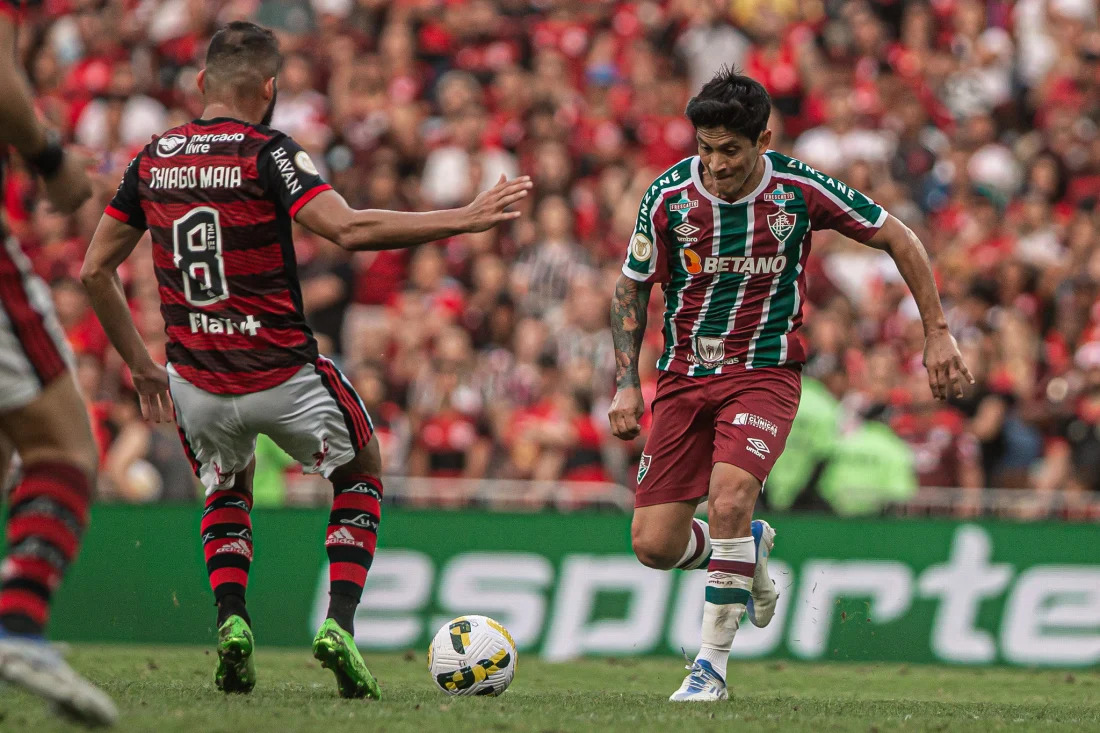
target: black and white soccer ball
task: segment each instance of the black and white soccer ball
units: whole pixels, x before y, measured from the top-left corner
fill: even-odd
[[[481,615],[469,615],[459,617],[442,626],[435,635],[428,650],[428,666],[433,682],[444,692],[451,695],[500,695],[507,689],[514,677],[517,660],[516,646],[510,634],[499,622]]]

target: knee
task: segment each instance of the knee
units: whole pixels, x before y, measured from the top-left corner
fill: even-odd
[[[379,445],[376,436],[372,436],[368,444],[355,455],[352,460],[336,469],[332,478],[338,478],[343,474],[364,474],[372,476],[380,476],[382,472],[382,464]]]
[[[99,467],[99,451],[94,436],[88,431],[74,440],[71,444],[65,447],[65,461],[80,468],[88,477],[93,486],[97,478]]]
[[[644,565],[651,568],[666,570],[675,567],[684,551],[683,547],[676,547],[665,537],[657,533],[648,532],[636,526],[632,530],[632,548],[638,560]]]
[[[86,440],[82,437],[73,437],[65,441],[43,442],[20,450],[19,455],[24,466],[59,463],[74,466],[86,476],[90,485],[94,486],[97,479],[99,467],[99,452],[93,437],[89,434]]]
[[[736,477],[732,477],[714,485],[710,488],[709,510],[712,516],[725,517],[735,520],[751,518],[760,488],[759,481],[746,473]]]

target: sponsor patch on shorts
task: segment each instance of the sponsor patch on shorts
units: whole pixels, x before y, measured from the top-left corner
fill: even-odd
[[[769,433],[773,436],[777,436],[778,432],[778,426],[774,423],[767,419],[751,413],[737,413],[733,419],[732,424],[737,425],[744,425],[750,427],[756,428]]]

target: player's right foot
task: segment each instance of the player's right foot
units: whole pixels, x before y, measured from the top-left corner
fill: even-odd
[[[369,697],[377,700],[381,698],[379,685],[368,669],[351,635],[332,618],[326,620],[319,630],[313,643],[313,656],[321,662],[323,667],[331,670],[335,674],[340,696],[346,698],[358,698]]]
[[[254,646],[254,637],[248,624],[239,615],[230,615],[219,629],[219,639],[217,647],[218,663],[215,675],[215,683],[218,689],[226,693],[239,693],[246,694],[252,691],[256,682],[256,672],[253,658]]]
[[[90,726],[107,726],[116,722],[118,715],[116,707],[106,694],[76,673],[62,658],[60,654],[41,637],[13,635],[0,631],[0,679],[20,687],[52,703],[60,713],[77,722]]]
[[[747,605],[747,610],[750,621],[757,627],[766,627],[774,615],[778,594],[773,581],[769,576],[767,567],[768,559],[774,546],[775,531],[765,520],[754,520],[750,525],[756,548],[756,563],[750,600]]]
[[[676,702],[708,702],[719,701],[728,699],[728,694],[726,682],[713,668],[707,660],[696,660],[687,668],[691,671],[678,690],[670,696],[669,700]]]

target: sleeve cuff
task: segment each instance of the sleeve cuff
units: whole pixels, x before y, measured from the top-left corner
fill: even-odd
[[[873,222],[866,226],[860,226],[850,233],[841,232],[841,233],[858,242],[865,244],[879,234],[889,215],[885,208],[881,208],[879,217]]]
[[[332,190],[332,186],[326,183],[323,183],[311,189],[294,202],[289,209],[290,217],[294,218],[300,209],[307,203],[321,193],[328,190]]]
[[[648,282],[650,276],[640,274],[629,269],[628,265],[624,263],[622,270],[622,274],[633,280],[640,282]]]
[[[112,205],[108,205],[103,213],[123,223],[129,223],[130,219],[130,215]]]

